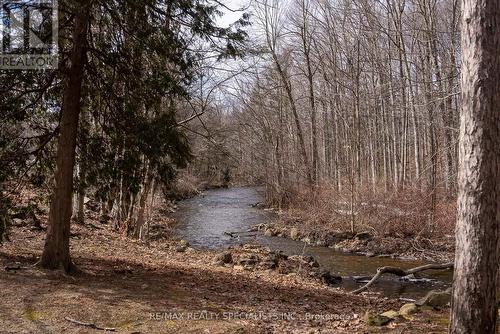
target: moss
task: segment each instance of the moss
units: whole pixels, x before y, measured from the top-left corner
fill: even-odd
[[[178,324],[177,323],[176,321],[171,320],[167,320],[165,321],[164,322],[164,326],[167,328],[176,328]]]
[[[30,309],[26,310],[23,316],[26,320],[33,321],[39,320],[41,318],[41,314],[37,311],[35,310]]]
[[[399,312],[392,310],[388,310],[390,311],[387,311],[379,315],[392,319],[395,319],[399,317]]]
[[[415,304],[411,303],[409,303],[402,306],[399,311],[399,314],[403,317],[408,320],[410,320],[412,319],[411,315],[416,313],[420,311],[419,310],[418,308]]]
[[[364,315],[363,319],[366,325],[371,326],[383,326],[387,324],[392,320],[386,316],[380,315],[372,312],[368,312]]]
[[[445,316],[436,316],[433,320],[432,318],[432,322],[439,325],[443,325],[447,327],[448,327],[449,323],[449,319],[448,315],[443,315]]]

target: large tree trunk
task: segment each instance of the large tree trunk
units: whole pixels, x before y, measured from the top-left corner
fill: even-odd
[[[55,186],[51,201],[48,229],[41,261],[42,267],[50,269],[64,268],[67,272],[72,268],[69,250],[70,221],[72,213],[73,173],[75,162],[75,151],[79,116],[81,105],[81,91],[84,69],[86,36],[89,14],[88,4],[82,3],[75,18],[73,33],[73,46],[71,54],[71,65],[64,90],[60,128],[57,153],[55,181]]]
[[[499,265],[500,187],[500,7],[497,0],[463,0],[462,43],[462,108],[460,134],[460,156],[457,236],[456,264],[450,328],[451,333],[483,334],[496,333],[498,271]]]

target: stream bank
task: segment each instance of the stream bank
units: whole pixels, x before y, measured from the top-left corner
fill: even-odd
[[[354,290],[364,283],[360,277],[371,276],[382,266],[394,266],[406,269],[419,266],[427,262],[415,259],[401,259],[389,256],[372,257],[341,251],[328,247],[324,243],[319,246],[312,246],[314,239],[309,236],[303,236],[295,226],[285,229],[277,230],[277,222],[280,218],[275,212],[256,207],[255,203],[262,201],[261,189],[253,187],[238,187],[240,188],[219,189],[207,191],[201,195],[178,203],[178,208],[174,216],[178,223],[174,227],[174,234],[190,243],[194,248],[221,251],[240,247],[246,244],[263,246],[274,252],[281,252],[286,256],[311,256],[318,262],[321,268],[329,272],[332,277],[343,277],[338,287],[348,291]],[[452,273],[448,271],[433,271],[425,274],[425,278],[411,279],[400,279],[393,277],[384,277],[370,291],[386,297],[397,298],[402,297],[414,299],[423,297],[428,291],[435,289],[443,290],[449,287]],[[354,239],[367,244],[373,241],[372,236],[368,234],[351,235],[347,234],[331,234],[332,242],[340,243]],[[297,233],[293,241],[295,227]]]
[[[58,271],[47,271],[32,266],[40,257],[45,235],[43,230],[31,229],[27,226],[13,226],[11,241],[0,246],[0,285],[2,289],[2,302],[0,306],[0,327],[8,333],[28,332],[38,333],[103,333],[68,321],[69,318],[103,327],[114,328],[117,333],[214,333],[218,334],[311,333],[386,333],[391,330],[408,333],[442,332],[446,330],[448,312],[445,307],[439,311],[423,308],[407,319],[399,316],[392,320],[382,315],[389,310],[399,310],[406,302],[369,295],[356,296],[345,294],[341,289],[329,287],[309,277],[273,270],[249,270],[211,263],[219,253],[211,249],[197,250],[174,238],[160,239],[147,243],[123,237],[107,225],[96,220],[88,221],[87,225],[74,225],[72,229],[71,246],[72,258],[79,270],[78,274],[70,276]],[[170,230],[172,222],[167,220],[156,224],[165,225],[165,230]],[[258,250],[243,250],[232,250],[242,255]],[[235,255],[235,261],[249,261]]]
[[[0,306],[0,328],[9,333],[25,332],[40,333],[102,333],[66,319],[68,318],[102,327],[114,328],[118,333],[252,333],[384,333],[391,330],[408,333],[427,333],[431,331],[445,331],[448,312],[444,307],[438,311],[422,308],[408,319],[397,313],[393,320],[385,316],[389,310],[399,310],[407,302],[383,297],[374,290],[359,296],[347,294],[348,273],[365,271],[372,275],[378,260],[408,266],[414,264],[400,260],[369,258],[336,252],[328,248],[304,247],[304,243],[255,233],[235,238],[219,232],[229,225],[248,226],[275,218],[274,214],[253,208],[248,204],[255,200],[255,189],[223,190],[208,191],[203,197],[191,200],[191,213],[197,212],[196,219],[177,223],[157,210],[151,223],[150,241],[141,241],[125,237],[113,228],[113,223],[99,219],[99,212],[88,210],[85,224],[72,224],[70,241],[72,258],[79,271],[71,277],[59,271],[48,271],[32,266],[40,257],[44,242],[47,217],[40,217],[40,228],[35,228],[29,220],[18,219],[12,227],[11,241],[0,245],[0,285],[2,289],[2,302]],[[378,290],[388,295],[392,286],[394,296],[404,293],[417,297],[434,285],[421,286],[389,279],[377,285]],[[343,275],[342,285],[337,281],[325,282],[321,268],[329,265]],[[192,224],[184,231],[195,243],[179,239],[183,224]],[[285,255],[311,252],[323,263],[319,265],[308,255]],[[263,243],[255,246],[239,246],[247,243]],[[202,220],[207,213],[213,215],[206,221]],[[186,203],[179,203],[179,214]],[[231,261],[223,253],[231,252]],[[224,204],[220,205],[221,191]],[[195,228],[201,223],[204,229]]]
[[[371,231],[365,231],[357,232],[333,230],[310,223],[309,224],[297,219],[289,216],[285,213],[280,213],[275,221],[265,224],[256,225],[253,229],[261,232],[268,236],[287,238],[296,241],[303,242],[309,246],[318,247],[328,247],[340,252],[348,253],[370,257],[397,258],[404,260],[417,260],[433,262],[448,262],[452,260],[454,256],[453,249],[449,242],[436,241],[432,241],[428,239],[421,239],[413,240],[409,238],[404,238],[388,236],[379,236],[375,233]]]

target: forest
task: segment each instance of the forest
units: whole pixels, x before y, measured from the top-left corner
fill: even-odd
[[[61,0],[37,1],[1,1],[0,92],[0,333],[443,333],[500,333],[500,7],[495,0]]]

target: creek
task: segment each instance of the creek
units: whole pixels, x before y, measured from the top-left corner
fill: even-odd
[[[224,232],[245,231],[258,224],[271,222],[278,217],[274,212],[251,207],[254,203],[263,202],[262,189],[257,187],[237,187],[235,188],[209,190],[196,197],[180,202],[175,216],[178,222],[175,228],[175,233],[180,237],[189,242],[194,248],[203,249],[226,249],[227,247],[250,243],[266,246],[273,250],[280,250],[289,255],[311,255],[318,261],[321,267],[343,277],[341,287],[348,291],[353,290],[363,284],[352,278],[356,276],[370,276],[375,274],[378,267],[385,266],[395,266],[407,269],[421,265],[426,262],[391,258],[369,257],[339,252],[327,247],[319,247],[305,246],[303,242],[277,237],[268,237],[260,232],[244,233],[238,234],[238,239],[230,236]],[[384,296],[392,298],[402,297],[415,299],[424,295],[432,289],[445,289],[451,285],[452,274],[450,271],[429,271],[422,274],[425,279],[416,281],[402,281],[397,277],[385,276],[369,290],[379,292]]]

